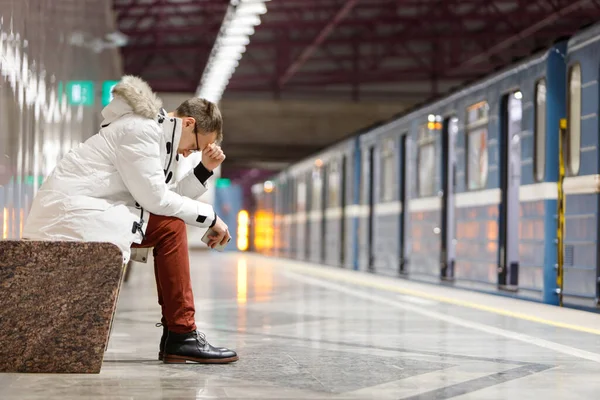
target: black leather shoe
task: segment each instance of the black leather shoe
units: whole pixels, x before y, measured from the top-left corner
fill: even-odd
[[[161,322],[162,323],[156,323],[155,326],[157,327],[161,327],[163,328],[163,332],[160,341],[158,357],[158,360],[161,361],[163,360],[164,349],[166,338],[167,338],[168,330],[165,323]],[[221,347],[216,348],[223,351],[227,351],[229,349],[222,347]]]
[[[187,333],[179,334],[168,331],[164,349],[163,360],[164,363],[184,363],[188,362],[203,363],[228,363],[237,361],[239,358],[234,351],[224,348],[216,348],[209,344],[204,334],[198,331],[194,331]]]

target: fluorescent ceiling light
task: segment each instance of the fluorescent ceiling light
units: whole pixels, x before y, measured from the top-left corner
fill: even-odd
[[[215,103],[219,102],[226,87],[250,41],[249,37],[254,34],[254,27],[261,24],[260,16],[267,12],[266,2],[271,0],[231,0],[226,13],[225,17],[205,68],[196,95]]]
[[[234,35],[222,38],[221,37],[218,41],[219,45],[222,46],[236,46],[240,45],[247,46],[249,43],[249,38],[246,36],[232,36]]]

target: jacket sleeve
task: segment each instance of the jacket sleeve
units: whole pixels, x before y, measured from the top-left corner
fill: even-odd
[[[216,216],[212,206],[181,195],[169,189],[165,179],[160,153],[160,133],[151,120],[141,122],[137,119],[125,126],[120,141],[116,143],[115,160],[115,165],[125,184],[136,201],[146,210],[157,215],[177,217],[190,225],[201,227],[213,226]]]
[[[201,162],[196,167],[188,172],[175,186],[174,191],[181,195],[193,199],[197,199],[207,191],[206,182],[213,174],[212,172],[207,170]]]

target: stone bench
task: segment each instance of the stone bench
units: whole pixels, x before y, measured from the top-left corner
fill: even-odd
[[[109,243],[29,241],[1,240],[0,245],[0,372],[83,373],[99,373],[107,345],[123,274],[122,254],[118,247]]]

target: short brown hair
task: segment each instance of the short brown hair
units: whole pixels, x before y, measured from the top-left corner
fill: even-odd
[[[217,105],[205,99],[196,97],[188,99],[177,108],[176,113],[177,117],[191,117],[195,119],[197,127],[202,134],[208,134],[216,132],[216,142],[221,143],[223,139],[223,122],[221,113]]]

